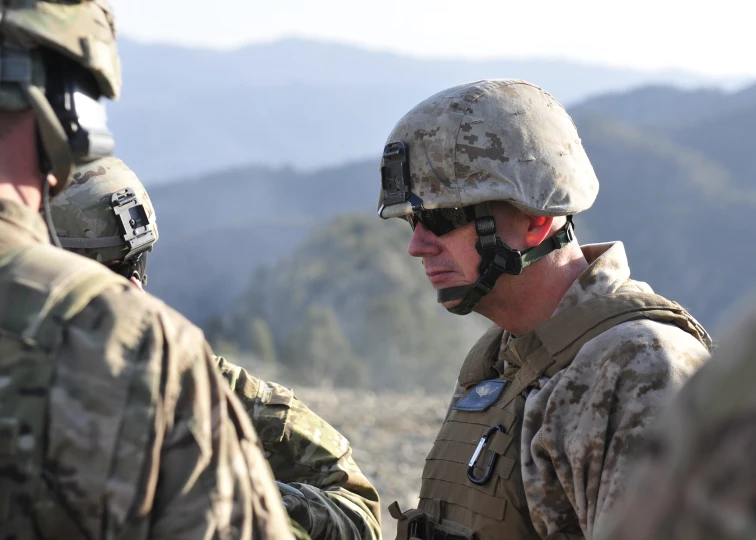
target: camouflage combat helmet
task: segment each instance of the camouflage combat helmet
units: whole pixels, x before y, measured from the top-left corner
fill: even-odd
[[[121,88],[121,69],[115,41],[114,17],[108,0],[6,0],[0,13],[0,110],[21,110],[31,107],[35,112],[47,166],[58,179],[57,193],[64,188],[73,164],[111,154],[113,149],[112,137],[105,126],[105,111],[99,97],[118,99]]]
[[[474,220],[480,240],[477,246],[483,260],[479,269],[481,277],[474,285],[438,290],[439,303],[462,299],[462,303],[449,311],[460,314],[469,313],[503,273],[519,274],[523,268],[573,240],[571,216],[590,207],[598,194],[598,181],[572,121],[563,107],[550,95],[539,87],[521,80],[498,79],[472,82],[442,91],[415,106],[397,123],[387,140],[381,166],[382,183],[377,213],[383,218],[402,217],[415,226],[419,221],[436,234],[443,234],[464,223]],[[541,216],[568,216],[568,221],[563,230],[537,247],[521,252],[511,249],[495,236],[495,224],[488,205],[493,201],[509,202],[529,214]]]
[[[136,175],[119,159],[110,157],[97,160],[75,169],[70,185],[51,202],[51,216],[63,248],[105,264],[127,277],[131,277],[136,273],[142,281],[146,281],[144,270],[147,254],[158,239],[154,208],[144,187]]]

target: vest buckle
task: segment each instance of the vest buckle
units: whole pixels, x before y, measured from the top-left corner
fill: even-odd
[[[467,476],[470,481],[477,485],[485,485],[491,478],[498,455],[492,451],[490,459],[484,474],[482,477],[475,477],[474,470],[478,460],[486,448],[487,444],[491,437],[497,430],[506,433],[505,428],[499,424],[495,424],[488,428],[480,440],[476,449],[467,467]]]

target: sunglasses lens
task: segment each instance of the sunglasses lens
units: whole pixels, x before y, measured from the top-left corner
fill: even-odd
[[[456,227],[453,220],[450,220],[445,211],[446,210],[434,210],[422,211],[418,213],[419,219],[427,229],[434,233],[437,236],[442,236],[454,230]]]
[[[418,222],[422,223],[424,227],[437,236],[442,236],[451,232],[459,227],[464,225],[474,218],[474,214],[470,213],[467,208],[456,208],[452,209],[444,209],[422,210],[405,217],[414,231]]]

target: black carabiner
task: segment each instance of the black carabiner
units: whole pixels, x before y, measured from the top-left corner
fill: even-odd
[[[496,424],[488,428],[480,440],[476,449],[467,467],[467,476],[470,481],[477,485],[485,485],[491,478],[498,455],[494,452],[491,452],[491,456],[486,470],[483,476],[479,478],[474,475],[474,468],[479,458],[485,449],[490,436],[497,430],[506,433],[505,429],[502,425]]]

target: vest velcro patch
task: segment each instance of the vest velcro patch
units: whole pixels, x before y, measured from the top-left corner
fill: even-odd
[[[483,381],[477,384],[462,398],[457,403],[453,408],[457,410],[466,411],[485,411],[498,400],[509,381],[501,379]]]

